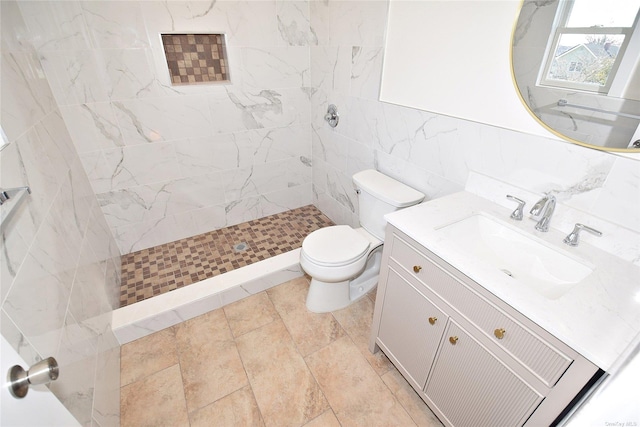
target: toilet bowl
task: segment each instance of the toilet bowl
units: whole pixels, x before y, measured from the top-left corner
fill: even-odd
[[[399,209],[419,203],[425,198],[423,194],[374,170],[365,170],[354,175],[353,179],[357,189],[360,211],[360,228],[353,228],[347,225],[337,225],[314,231],[304,239],[300,256],[301,267],[312,278],[305,305],[310,311],[320,313],[341,309],[360,299],[377,284],[382,256],[382,248],[386,223],[384,215]]]

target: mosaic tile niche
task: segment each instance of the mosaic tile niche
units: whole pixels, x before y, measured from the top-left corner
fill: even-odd
[[[211,82],[229,81],[228,68],[224,38],[223,34],[161,34],[172,85],[182,85],[199,84]]]

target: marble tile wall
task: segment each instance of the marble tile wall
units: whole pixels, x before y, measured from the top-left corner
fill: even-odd
[[[271,0],[218,2],[212,1],[25,1],[20,3],[28,33],[42,59],[43,69],[61,112],[108,223],[123,254],[312,203],[311,193],[310,74],[309,45],[318,41],[309,24],[309,5],[308,1]],[[213,33],[226,35],[230,81],[190,86],[171,86],[160,34]]]
[[[28,363],[32,364],[44,357],[55,356],[60,366],[60,378],[49,387],[82,425],[115,426],[119,424],[119,346],[111,329],[111,311],[117,307],[120,275],[120,254],[82,165],[44,72],[44,65],[27,36],[29,30],[17,3],[13,1],[1,1],[0,6],[2,34],[1,47],[1,124],[9,143],[0,152],[0,187],[10,188],[28,185],[32,192],[3,229],[0,256],[0,328],[3,335]],[[3,216],[12,204],[11,200],[1,206]]]
[[[387,7],[387,1],[319,1],[311,3],[311,25],[319,42],[311,46],[313,189],[314,203],[336,223],[356,224],[358,210],[356,197],[351,181],[351,175],[358,170],[373,167],[422,191],[432,199],[464,189],[470,171],[477,172],[534,193],[553,191],[558,194],[560,203],[586,213],[600,221],[610,222],[636,233],[640,231],[640,159],[638,155],[625,156],[598,151],[572,144],[377,101],[384,49],[384,36]],[[330,128],[322,119],[329,103],[338,105],[340,124],[334,129]],[[640,243],[636,238],[636,254],[640,254]],[[634,261],[640,263],[640,255]]]

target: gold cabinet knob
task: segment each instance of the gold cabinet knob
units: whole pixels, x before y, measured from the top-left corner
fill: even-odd
[[[428,320],[431,325],[434,325],[437,321],[437,317],[429,317],[429,319]]]
[[[415,265],[413,266],[413,270],[415,273],[419,273],[421,271],[422,267],[417,265]]]
[[[458,337],[456,336],[452,336],[449,338],[449,342],[453,345],[455,345],[457,343],[458,339]]]
[[[499,339],[503,339],[504,336],[506,332],[505,329],[501,328],[497,329],[495,329],[494,332],[495,337]]]

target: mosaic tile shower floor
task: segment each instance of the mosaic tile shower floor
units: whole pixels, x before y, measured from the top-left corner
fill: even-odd
[[[122,270],[120,300],[121,307],[177,289],[188,285],[301,247],[302,241],[310,232],[334,224],[312,204],[303,207],[191,237],[135,252],[122,256]]]

